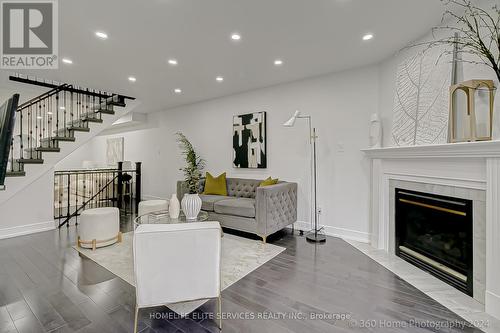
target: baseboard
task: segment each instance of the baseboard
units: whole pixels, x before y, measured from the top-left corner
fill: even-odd
[[[325,225],[324,228],[325,234],[329,236],[337,237],[365,243],[370,243],[370,234],[365,232],[356,231],[356,230],[342,228],[330,226]],[[311,224],[308,222],[302,221],[298,221],[294,224],[295,228],[307,231],[311,229]]]
[[[500,319],[500,296],[496,294],[489,291],[486,291],[485,296],[485,312],[497,318],[498,319]]]
[[[0,239],[10,238],[25,235],[46,231],[55,229],[55,223],[52,219],[52,221],[38,223],[19,226],[7,228],[0,229]]]

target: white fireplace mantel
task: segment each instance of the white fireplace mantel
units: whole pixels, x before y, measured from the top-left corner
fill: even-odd
[[[362,150],[367,157],[375,159],[403,159],[426,158],[479,158],[496,157],[500,158],[500,141],[484,141],[482,142],[473,142],[448,144],[413,146],[401,147],[374,148]]]
[[[372,246],[390,252],[389,245],[389,199],[390,194],[389,185],[390,180],[399,180],[482,190],[486,191],[486,281],[485,312],[500,319],[500,141],[479,142],[401,147],[375,148],[362,150],[371,161],[371,216]]]

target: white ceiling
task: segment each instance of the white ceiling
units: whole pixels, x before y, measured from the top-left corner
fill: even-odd
[[[26,71],[21,73],[64,82],[76,83],[83,86],[116,92],[136,97],[142,101],[140,112],[151,112],[286,82],[380,62],[411,41],[425,34],[434,25],[439,24],[443,6],[439,0],[147,0],[59,0],[60,58],[67,57],[73,60],[73,65],[60,64],[60,70]],[[1,89],[8,89],[21,87],[5,80],[6,72],[2,71]],[[110,39],[103,41],[94,36],[95,31],[105,31]],[[367,42],[362,41],[362,36],[370,31],[376,38]],[[230,34],[239,32],[243,38],[238,42],[231,41]],[[167,58],[175,58],[180,63],[175,68],[167,64]],[[281,67],[274,66],[273,62],[277,57],[285,61]],[[131,84],[127,79],[131,75],[137,77],[137,82]],[[217,83],[214,78],[219,75],[224,77],[224,83]],[[180,96],[173,93],[173,88],[181,88],[183,92]]]

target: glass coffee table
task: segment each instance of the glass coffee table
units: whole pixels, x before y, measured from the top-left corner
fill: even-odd
[[[142,224],[174,224],[181,223],[198,222],[202,222],[207,221],[209,217],[207,212],[201,210],[196,219],[189,219],[189,221],[181,210],[181,212],[178,218],[174,219],[169,216],[168,210],[163,210],[161,211],[152,212],[141,215],[134,219],[134,230],[138,226]]]

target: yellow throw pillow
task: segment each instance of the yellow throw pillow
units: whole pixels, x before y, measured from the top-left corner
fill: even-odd
[[[259,186],[263,186],[261,187],[267,186],[274,185],[278,183],[279,179],[273,179],[270,177],[268,177],[268,178],[260,183]]]
[[[213,177],[209,172],[206,172],[206,178],[204,190],[203,194],[210,195],[218,195],[227,196],[226,174],[225,172],[217,177]]]

